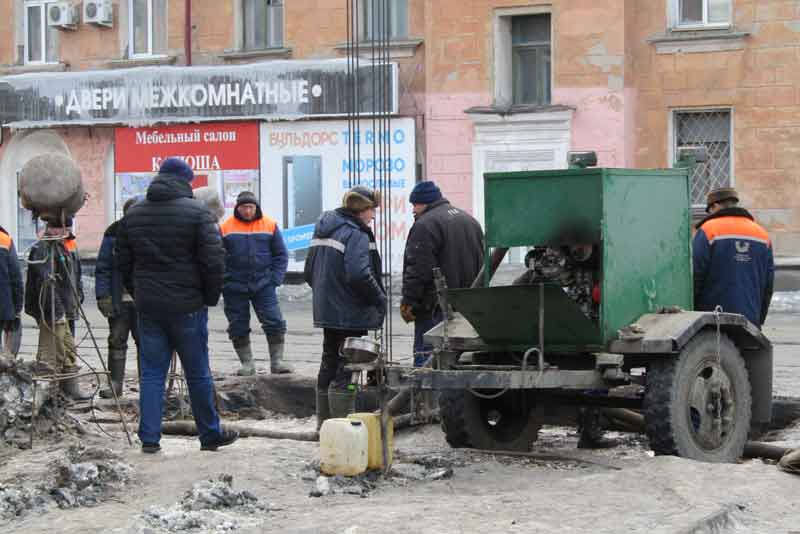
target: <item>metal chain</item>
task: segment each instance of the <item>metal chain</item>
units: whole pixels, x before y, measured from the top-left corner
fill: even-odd
[[[717,305],[714,310],[714,314],[716,326],[716,363],[721,367],[721,326],[720,315],[723,311],[723,308],[719,305]]]

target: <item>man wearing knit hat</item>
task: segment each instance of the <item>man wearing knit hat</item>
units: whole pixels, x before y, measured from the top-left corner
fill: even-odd
[[[774,262],[770,239],[766,230],[755,222],[752,215],[745,209],[738,206],[739,196],[735,189],[727,187],[714,190],[708,194],[706,211],[709,215],[698,224],[693,243],[693,261],[695,310],[712,311],[718,306],[725,312],[742,314],[754,324],[760,327],[765,321],[773,292]]]
[[[238,195],[233,215],[223,222],[221,228],[226,254],[226,275],[223,290],[225,313],[229,323],[228,333],[241,363],[240,375],[248,376],[256,374],[250,340],[250,305],[252,304],[267,339],[270,359],[270,372],[274,374],[292,373],[292,368],[283,362],[286,326],[277,299],[276,288],[282,284],[288,266],[288,253],[281,234],[276,222],[263,214],[255,194],[249,191],[244,191]]]
[[[471,285],[483,264],[483,233],[479,223],[467,213],[453,206],[442,194],[438,186],[433,181],[421,181],[414,187],[409,199],[413,207],[415,222],[409,232],[404,255],[401,313],[405,321],[415,323],[414,366],[423,366],[431,354],[432,348],[423,342],[423,335],[441,320],[442,312],[438,307],[433,277],[433,268],[440,268],[445,278],[448,288],[465,288]]]
[[[365,186],[357,185],[344,194],[341,208],[323,213],[316,225],[305,265],[305,280],[313,289],[313,314],[314,326],[323,329],[323,349],[317,384],[317,420],[318,428],[328,417],[345,417],[355,409],[355,390],[350,387],[340,350],[346,338],[367,335],[368,330],[381,328],[386,312],[386,296],[381,279],[381,260],[370,225],[375,216],[375,210],[380,204],[380,193]]]
[[[207,307],[217,305],[222,288],[224,271],[224,253],[219,228],[212,214],[202,202],[194,198],[190,182],[195,178],[192,170],[182,159],[170,158],[162,163],[159,174],[150,185],[145,199],[132,206],[120,223],[115,244],[117,263],[125,288],[134,298],[139,324],[141,376],[140,381],[140,420],[138,434],[145,454],[160,451],[161,424],[166,376],[175,350],[179,355],[188,387],[192,412],[197,428],[202,450],[213,451],[232,443],[238,438],[238,432],[222,429],[215,405],[215,392],[209,366],[208,348]]]

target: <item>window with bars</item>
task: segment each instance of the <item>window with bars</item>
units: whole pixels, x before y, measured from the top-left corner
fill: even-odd
[[[693,205],[705,205],[706,196],[710,190],[720,187],[726,187],[731,185],[731,115],[729,110],[709,110],[705,111],[686,111],[674,112],[674,153],[685,147],[705,147],[707,154],[707,161],[696,166],[691,181],[691,197]]]
[[[527,104],[548,105],[551,100],[551,86],[550,82],[551,64],[551,39],[550,14],[538,14],[512,17],[511,24],[512,58],[513,100],[515,104]]]
[[[284,0],[243,0],[242,10],[244,34],[243,45],[245,50],[259,50],[282,47],[284,43]]]
[[[39,1],[26,1],[24,5],[25,63],[29,64],[46,63],[53,63],[58,61],[57,54],[57,30],[48,26],[47,21],[47,9],[50,3]]]
[[[711,26],[725,26],[730,23],[731,15],[731,0],[674,0],[676,12],[676,26],[679,28],[683,27],[688,28]]]
[[[382,40],[388,23],[389,39],[395,40],[408,38],[408,0],[360,0],[358,14],[359,19],[358,23],[360,39],[365,41]]]
[[[129,27],[129,47],[132,57],[152,56],[164,53],[166,49],[167,0],[130,0]]]

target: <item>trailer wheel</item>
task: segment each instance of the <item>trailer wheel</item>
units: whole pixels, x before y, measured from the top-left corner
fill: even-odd
[[[497,450],[529,451],[536,440],[541,424],[535,416],[534,403],[528,392],[519,390],[509,391],[495,398],[481,398],[467,390],[443,390],[439,399],[441,426],[449,446],[456,448],[470,447],[478,449]],[[477,393],[492,396],[498,392],[492,390],[482,390]]]
[[[644,401],[646,433],[653,451],[661,455],[675,455],[707,462],[735,462],[742,454],[749,431],[751,415],[751,389],[745,364],[737,348],[727,336],[722,334],[719,342],[720,356],[717,360],[717,334],[713,331],[703,331],[693,338],[676,357],[665,356],[649,364],[647,370],[647,383]]]

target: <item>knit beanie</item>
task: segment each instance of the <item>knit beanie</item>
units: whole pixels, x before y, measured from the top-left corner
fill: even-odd
[[[243,191],[237,196],[235,208],[237,208],[243,204],[253,204],[259,206],[258,200],[253,192],[247,191]]]
[[[412,204],[431,204],[441,199],[442,199],[442,193],[438,186],[432,181],[423,181],[416,184],[411,193],[409,199]]]
[[[190,166],[184,161],[178,158],[170,157],[163,161],[158,172],[164,175],[171,175],[186,181],[187,182],[191,182],[194,178],[194,174]]]
[[[380,206],[380,192],[363,185],[357,185],[346,192],[343,198],[342,207],[355,213],[359,213],[370,208],[376,208]]]

